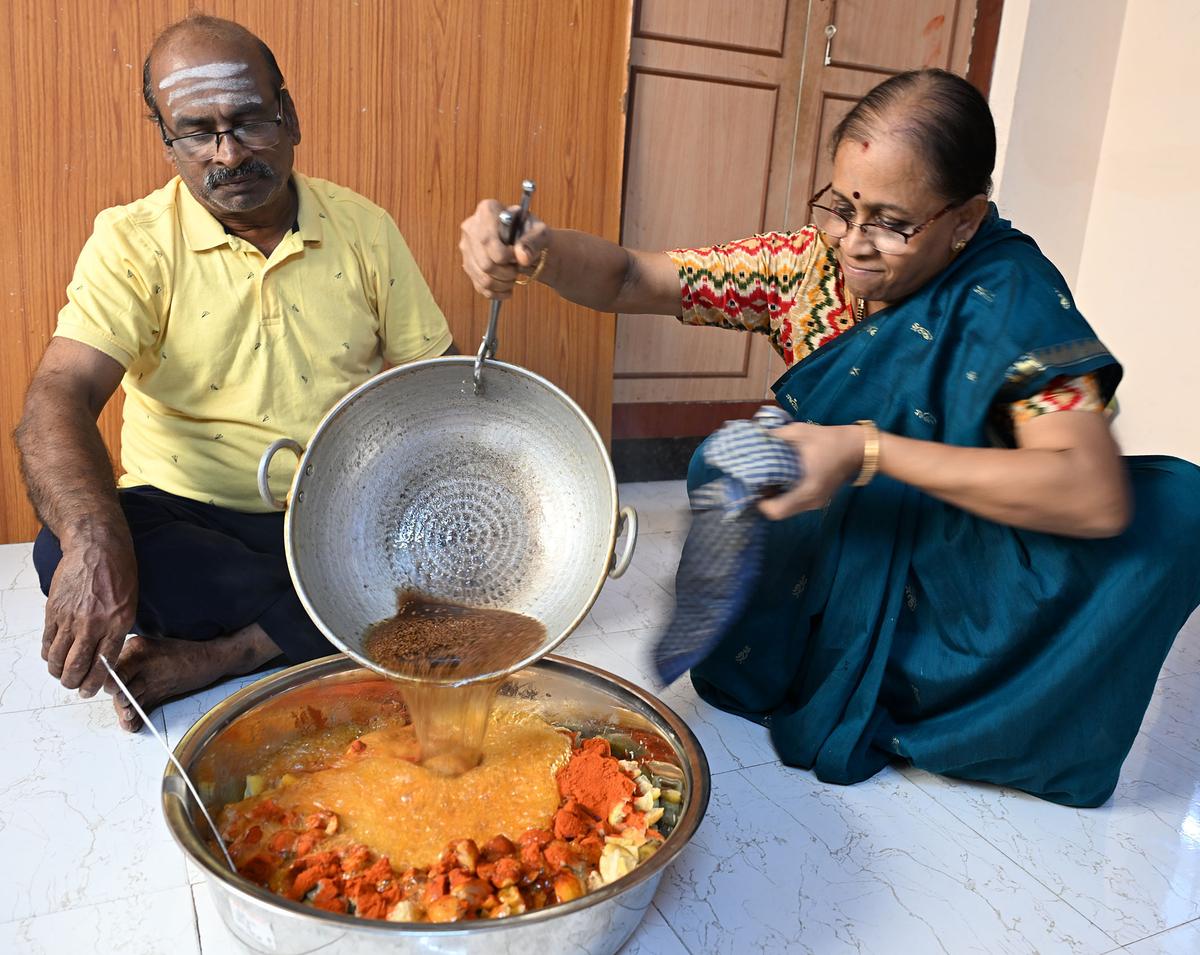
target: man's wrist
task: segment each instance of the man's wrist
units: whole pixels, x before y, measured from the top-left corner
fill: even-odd
[[[60,545],[64,550],[99,542],[128,542],[130,538],[129,527],[122,514],[115,515],[103,514],[90,514],[85,516],[70,519],[60,530],[58,534]]]

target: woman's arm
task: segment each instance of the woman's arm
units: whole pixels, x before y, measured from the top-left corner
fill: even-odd
[[[1097,538],[1114,536],[1125,530],[1132,512],[1126,473],[1105,415],[1090,411],[1067,411],[1045,414],[1016,425],[1016,449],[965,448],[881,433],[879,471],[980,517],[1016,527],[1074,537]],[[796,424],[778,431],[798,448],[806,470],[804,481],[788,492],[760,505],[766,516],[777,519],[822,506],[843,483],[854,480],[862,465],[865,431],[857,425],[830,427]]]
[[[461,226],[460,246],[463,266],[478,292],[487,298],[508,299],[518,274],[531,274],[545,249],[547,259],[537,279],[573,302],[598,311],[674,315],[680,314],[680,286],[676,269],[668,254],[631,251],[597,236],[573,230],[551,229],[531,215],[514,246],[507,246],[499,239],[498,216],[503,207],[496,200],[484,200]]]

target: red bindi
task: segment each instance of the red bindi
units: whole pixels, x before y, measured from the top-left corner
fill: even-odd
[[[857,200],[861,198],[860,193],[861,192],[855,191],[854,190],[853,194],[853,198]]]
[[[869,141],[863,141],[862,144],[862,149],[865,153],[869,148]]]

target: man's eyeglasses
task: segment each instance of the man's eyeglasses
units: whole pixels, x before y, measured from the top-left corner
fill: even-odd
[[[830,207],[817,204],[818,200],[832,187],[830,182],[810,199],[809,204],[813,224],[829,238],[844,238],[852,228],[858,228],[877,251],[886,254],[901,254],[906,251],[909,240],[961,203],[952,202],[913,229],[906,231],[875,223],[857,223]]]
[[[219,153],[221,138],[231,136],[241,145],[252,150],[266,149],[277,144],[280,138],[281,115],[277,114],[275,120],[245,123],[220,131],[204,132],[169,138],[160,118],[159,124],[164,143],[173,149],[180,159],[197,162],[210,160]]]

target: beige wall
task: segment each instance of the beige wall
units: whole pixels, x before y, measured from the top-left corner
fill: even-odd
[[[991,99],[996,114],[998,140],[997,203],[1002,213],[1035,239],[1073,287],[1076,283],[1109,105],[1109,98],[1127,0],[1005,0]]]
[[[1200,307],[1191,286],[1200,264],[1200,119],[1195,100],[1196,71],[1200,64],[1200,4],[1194,0],[1129,0],[1076,289],[1076,298],[1100,335],[1126,366],[1116,433],[1128,453],[1171,453],[1200,463],[1200,420],[1194,415],[1200,391]]]
[[[1188,286],[1200,253],[1198,232],[1138,229],[1147,211],[1176,223],[1200,223],[1200,129],[1194,94],[1200,46],[1200,4],[1195,0],[1006,0],[991,98],[998,129],[997,205],[1020,228],[1034,236],[1071,283],[1079,307],[1125,367],[1116,432],[1127,453],[1169,453],[1200,462],[1200,423],[1190,413],[1200,392],[1200,376],[1194,367],[1200,352],[1200,314]]]

